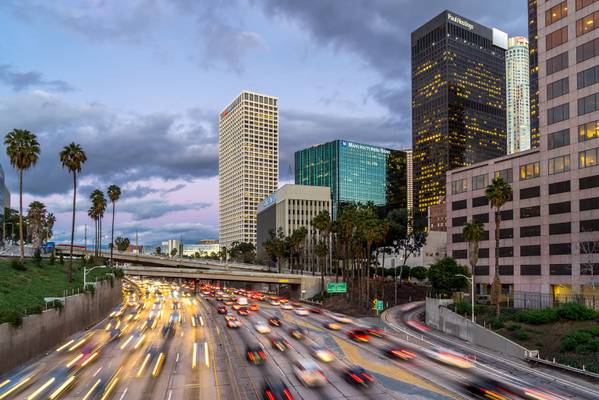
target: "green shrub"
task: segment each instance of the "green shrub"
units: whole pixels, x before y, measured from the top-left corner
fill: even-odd
[[[578,344],[585,344],[591,341],[592,337],[591,333],[585,330],[578,330],[573,333],[570,334],[576,342]]]
[[[10,323],[13,327],[17,328],[21,326],[22,326],[23,321],[23,317],[22,313],[19,312],[14,310],[5,310],[0,313],[0,320]]]
[[[511,318],[513,318],[518,311],[517,309],[511,308],[505,308],[501,309],[501,316],[505,317],[506,319]]]
[[[556,321],[558,318],[558,314],[556,310],[552,309],[534,309],[530,310],[520,310],[515,314],[514,319],[519,322],[537,325],[550,323]]]
[[[471,304],[469,301],[461,300],[457,301],[454,305],[454,310],[457,314],[462,315],[470,315],[471,313]]]
[[[94,294],[95,296],[95,285],[90,283],[91,284],[87,284],[85,288],[83,289],[87,292],[91,293],[93,297]]]
[[[517,329],[515,333],[517,339],[520,340],[528,340],[529,338],[529,336],[527,332],[522,329]]]
[[[560,347],[560,351],[565,352],[573,351],[576,347],[577,345],[576,341],[573,337],[569,336],[567,336],[562,339]]]
[[[64,256],[61,252],[59,255],[59,264],[64,265]]]
[[[21,271],[27,271],[27,269],[25,265],[20,260],[15,258],[11,260],[11,267],[16,270]]]
[[[33,256],[33,262],[36,267],[41,267],[42,265],[42,258],[41,253],[39,249],[35,249]]]
[[[491,329],[496,330],[503,328],[504,324],[504,320],[501,316],[493,318],[490,322],[490,325]]]
[[[599,325],[593,327],[588,331],[592,334],[591,335],[595,336],[599,336]]]
[[[570,320],[590,320],[598,317],[599,313],[581,304],[575,303],[566,303],[561,305],[557,310],[557,312],[560,318]]]
[[[512,331],[517,331],[522,329],[521,325],[517,324],[509,324],[511,325],[507,326],[507,330]]]
[[[51,253],[51,254],[48,260],[48,264],[50,265],[54,265],[55,263],[55,258],[54,253]]]
[[[41,314],[43,310],[42,306],[38,304],[38,305],[33,306],[28,309],[28,313],[31,314]]]
[[[116,268],[114,272],[116,277],[119,278],[123,278],[124,276],[125,275],[123,270],[119,268]]]

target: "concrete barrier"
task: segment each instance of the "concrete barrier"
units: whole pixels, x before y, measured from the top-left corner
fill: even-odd
[[[493,350],[500,353],[523,359],[534,352],[524,347],[457,314],[448,309],[447,305],[452,303],[452,300],[447,300],[428,298],[426,300],[426,323],[431,327],[479,346]]]
[[[65,340],[64,339],[77,332],[86,329],[106,317],[115,306],[122,300],[121,289],[121,283],[120,279],[115,279],[113,286],[107,281],[99,282],[96,287],[95,294],[79,294],[65,298],[64,308],[60,311],[54,309],[46,310],[40,314],[32,315],[23,318],[23,323],[21,327],[15,328],[8,323],[0,324],[0,375],[21,365],[33,358],[46,352]]]

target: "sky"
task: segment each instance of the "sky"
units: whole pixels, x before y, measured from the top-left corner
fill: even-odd
[[[133,242],[137,233],[140,244],[151,245],[170,238],[183,238],[185,243],[218,237],[218,113],[244,89],[279,97],[280,122],[280,184],[293,181],[293,152],[304,147],[340,138],[398,149],[411,147],[410,32],[446,9],[514,36],[527,36],[527,1],[437,0],[83,0],[76,1],[2,0],[0,6],[0,134],[4,135],[15,128],[27,129],[36,134],[42,147],[39,163],[24,175],[24,206],[37,199],[57,216],[54,239],[60,243],[70,238],[72,178],[61,166],[57,154],[70,142],[80,143],[89,157],[81,172],[77,198],[76,241],[82,243],[86,224],[90,233],[94,224],[87,216],[90,191],[116,184],[122,187],[122,198],[116,205],[115,236],[128,236]],[[0,156],[13,206],[18,205],[18,180],[3,151]],[[108,217],[104,223],[105,234],[111,225]]]

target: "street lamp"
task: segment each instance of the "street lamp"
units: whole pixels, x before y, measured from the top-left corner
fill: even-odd
[[[87,285],[86,277],[87,273],[88,273],[97,268],[106,268],[106,266],[97,266],[90,268],[92,269],[87,270],[87,269],[84,265],[83,278],[83,283],[84,291]]]
[[[471,286],[471,319],[473,323],[475,322],[474,307],[474,282],[472,278],[462,274],[456,274],[456,276],[462,277],[467,279],[470,282]]]

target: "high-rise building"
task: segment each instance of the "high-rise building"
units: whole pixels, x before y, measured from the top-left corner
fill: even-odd
[[[230,247],[234,241],[256,243],[256,205],[278,188],[278,147],[279,143],[278,98],[248,91],[244,91],[220,113],[219,118],[219,242],[221,247]]]
[[[530,149],[530,123],[529,88],[530,84],[529,77],[529,57],[528,42],[527,38],[518,36],[509,38],[508,43],[508,49],[506,53],[506,75],[507,129],[507,153],[510,154]]]
[[[437,204],[445,194],[446,171],[506,154],[505,69],[505,52],[507,48],[507,34],[494,28],[488,28],[449,11],[444,11],[413,32],[411,36],[412,72],[412,147],[414,163],[414,203],[416,210],[426,215],[429,206]]]
[[[411,149],[404,151],[406,155],[407,173],[407,208],[410,213],[413,211],[414,205],[414,198],[413,175],[413,154]]]
[[[407,208],[407,190],[406,155],[403,151],[394,150],[342,140],[336,140],[308,148],[295,152],[295,183],[299,185],[322,186],[329,187],[331,191],[333,216],[335,217],[338,207],[345,203],[363,203],[372,202],[375,206],[393,208]]]
[[[537,0],[528,0],[528,29],[529,51],[529,82],[530,86],[529,90],[530,94],[530,124],[531,148],[535,148],[539,146],[539,116],[538,107],[539,97],[538,74],[539,68],[538,61],[537,5]]]
[[[599,300],[599,151],[599,28],[599,1],[568,0],[561,2],[538,2],[535,17],[538,27],[538,63],[540,147],[448,172],[447,178],[447,204],[448,254],[466,264],[468,247],[461,234],[465,222],[475,219],[484,223],[487,233],[479,245],[479,260],[476,272],[479,293],[486,293],[497,270],[505,293],[513,295],[516,306],[546,306],[567,298],[595,302]],[[501,177],[511,185],[514,197],[502,209],[498,251],[499,265],[495,265],[495,229],[493,213],[484,194],[484,184],[494,177]]]
[[[4,213],[4,208],[10,208],[11,203],[10,200],[10,192],[7,187],[5,183],[5,176],[3,168],[0,165],[0,204],[2,204],[2,210],[0,210],[0,215]]]

